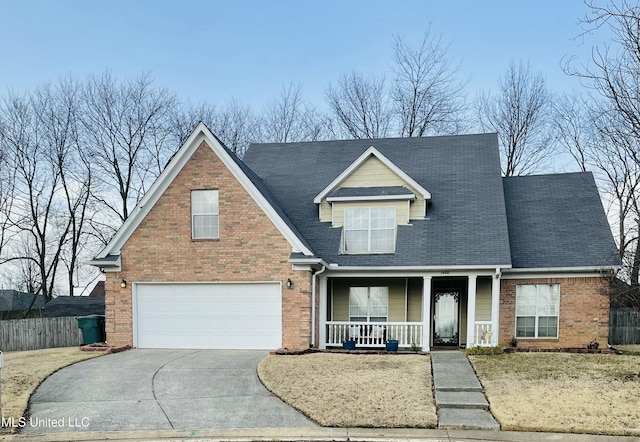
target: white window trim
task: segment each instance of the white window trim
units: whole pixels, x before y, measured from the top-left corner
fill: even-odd
[[[396,208],[393,206],[372,206],[368,207],[361,207],[357,208],[351,207],[344,208],[343,219],[343,231],[341,241],[341,253],[346,254],[365,254],[388,253],[394,253],[396,247],[397,225],[397,217]],[[346,243],[346,234],[347,230],[352,231],[363,231],[366,229],[347,229],[346,224],[346,212],[349,210],[360,210],[365,209],[369,211],[367,233],[367,250],[361,251],[353,251],[347,250]],[[394,228],[372,229],[371,224],[371,210],[375,208],[388,208],[393,209]],[[393,247],[389,250],[371,250],[372,242],[372,230],[393,230]]]
[[[514,336],[518,339],[534,339],[547,340],[551,339],[554,340],[559,339],[560,311],[560,298],[561,300],[560,284],[516,284],[515,321]],[[558,286],[558,292],[557,315],[554,316],[557,318],[556,329],[556,336],[548,336],[538,337],[538,331],[540,314],[539,310],[540,306],[539,299],[539,286]],[[524,287],[527,286],[536,286],[536,309],[535,316],[527,315],[517,315],[517,293],[519,287]],[[526,318],[534,317],[534,337],[517,336],[517,323],[518,319],[523,317],[528,317]],[[544,315],[547,317],[552,315]]]
[[[220,233],[220,220],[219,195],[219,191],[216,189],[192,189],[190,195],[191,201],[191,205],[190,209],[191,213],[191,238],[194,240],[198,240],[219,239]],[[218,212],[204,213],[195,213],[193,206],[193,196],[194,192],[215,192],[218,203]],[[218,221],[217,224],[217,229],[214,236],[195,236],[195,220],[196,216],[216,216]]]

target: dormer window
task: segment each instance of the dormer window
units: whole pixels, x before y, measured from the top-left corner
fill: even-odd
[[[370,207],[344,208],[343,253],[393,253],[395,250],[396,224],[396,214],[395,207]]]

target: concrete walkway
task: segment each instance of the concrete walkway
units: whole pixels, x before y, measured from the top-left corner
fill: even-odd
[[[499,430],[500,426],[493,417],[489,410],[489,405],[484,395],[482,387],[466,356],[459,350],[451,351],[436,351],[431,353],[435,399],[438,416],[438,429],[466,429]]]

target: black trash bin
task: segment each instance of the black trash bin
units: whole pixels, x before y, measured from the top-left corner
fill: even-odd
[[[87,345],[99,342],[103,342],[106,340],[105,327],[105,316],[101,315],[89,315],[87,316],[76,317],[79,327],[82,331],[83,341],[83,345]]]

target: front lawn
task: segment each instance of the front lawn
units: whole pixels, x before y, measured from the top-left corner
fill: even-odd
[[[492,412],[504,430],[583,433],[624,435],[640,435],[640,356],[627,356],[588,354],[542,353],[515,353],[498,356],[473,356],[469,357],[485,389]]]
[[[317,353],[295,356],[269,356],[262,361],[258,368],[259,377],[267,388],[286,402],[323,426],[344,427],[404,427],[435,428],[437,419],[433,397],[430,357],[422,355],[367,355]]]

